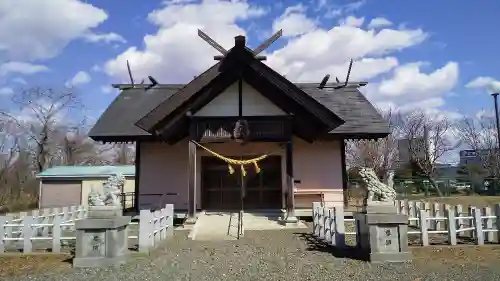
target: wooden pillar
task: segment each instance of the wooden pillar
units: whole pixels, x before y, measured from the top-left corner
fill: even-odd
[[[196,219],[196,145],[193,141],[189,141],[188,146],[189,146],[188,151],[189,156],[188,165],[188,220]]]
[[[133,201],[134,209],[137,214],[140,212],[139,200],[140,190],[140,174],[141,164],[140,166],[141,160],[140,161],[141,156],[139,155],[141,155],[140,151],[141,143],[140,141],[136,141],[135,156],[135,161],[134,159],[135,167],[135,175],[134,179],[135,183]]]
[[[348,177],[346,163],[346,162],[345,139],[341,138],[343,139],[340,139],[341,153],[341,159],[342,179],[342,184],[343,192],[344,206],[347,207],[348,205]]]
[[[297,222],[297,219],[295,215],[294,187],[293,164],[293,144],[291,140],[286,144],[285,153],[286,175],[286,195],[287,193],[286,200],[287,198],[286,207],[287,212],[286,217],[286,222],[289,223]]]

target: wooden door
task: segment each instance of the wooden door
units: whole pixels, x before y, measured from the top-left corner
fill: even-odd
[[[239,210],[241,207],[241,169],[237,166],[232,166],[235,170],[235,174],[229,174],[228,165],[224,162],[214,157],[202,157],[202,169],[201,173],[202,195],[202,208],[208,210]],[[244,177],[246,194],[244,204],[244,210],[273,209],[280,209],[282,204],[281,165],[281,156],[271,156],[259,162],[261,172],[257,173],[252,165],[244,166],[248,174]]]

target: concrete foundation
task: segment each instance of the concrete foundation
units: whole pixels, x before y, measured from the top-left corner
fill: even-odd
[[[128,249],[128,238],[127,227],[132,218],[123,216],[105,217],[113,213],[100,211],[92,214],[99,216],[76,221],[76,242],[75,257],[73,260],[73,267],[95,267],[116,266],[125,263]]]
[[[369,255],[369,260],[373,263],[400,262],[412,261],[412,255],[408,247],[408,215],[394,213],[389,205],[383,206],[366,206],[371,208],[365,208],[365,212],[355,213],[354,216],[356,223],[357,232],[356,237],[358,247]]]

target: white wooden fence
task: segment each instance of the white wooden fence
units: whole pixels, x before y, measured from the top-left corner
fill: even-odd
[[[31,211],[31,216],[26,212],[4,216],[0,216],[0,254],[4,253],[9,250],[10,243],[18,241],[22,241],[21,249],[23,253],[29,253],[39,249],[32,242],[39,241],[49,241],[51,252],[57,253],[61,253],[61,245],[68,241],[75,240],[75,221],[81,219],[86,218],[88,211],[87,207],[83,206],[71,206],[73,207],[53,208],[49,208]],[[139,242],[139,251],[144,252],[149,252],[149,250],[158,246],[160,241],[164,240],[173,233],[173,226],[174,210],[173,205],[169,204],[162,209],[154,212],[147,210],[141,210],[139,222],[130,222],[129,226],[136,225],[138,230],[135,235],[129,235],[128,239],[137,239]],[[129,227],[129,233],[134,234],[134,231],[130,231]]]
[[[447,235],[447,241],[449,245],[457,245],[457,239],[471,239],[478,245],[482,245],[486,242],[493,243],[491,242],[500,243],[500,237],[495,238],[495,236],[500,235],[500,204],[495,205],[494,213],[490,207],[478,208],[471,206],[465,208],[461,205],[453,206],[446,204],[422,202],[418,201],[398,200],[395,203],[399,213],[406,214],[409,216],[408,228],[408,235],[420,235],[420,245],[425,246],[429,246],[429,234],[440,234]],[[313,205],[313,234],[321,239],[340,247],[345,246],[345,235],[356,235],[353,218],[345,217],[343,207],[334,207],[328,208],[324,207],[319,203],[315,202]],[[352,224],[354,231],[346,232],[345,222]]]
[[[161,241],[169,237],[173,234],[174,226],[174,204],[168,204],[163,208],[157,211],[143,210],[140,211],[139,220],[139,237],[133,237],[129,236],[129,238],[138,238],[139,252],[149,252],[149,250],[157,247]]]

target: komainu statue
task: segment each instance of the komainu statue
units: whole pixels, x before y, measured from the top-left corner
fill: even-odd
[[[367,194],[365,204],[376,201],[383,202],[393,202],[396,197],[396,193],[393,187],[393,182],[394,172],[390,171],[387,176],[387,180],[388,184],[382,183],[378,178],[374,170],[370,168],[360,168],[359,174],[363,182],[364,187],[367,189]]]
[[[123,189],[126,180],[124,176],[120,173],[116,173],[115,175],[110,176],[104,184],[103,187],[104,192],[104,196],[103,200],[106,206],[114,206],[121,207],[121,203],[119,199],[119,197]]]
[[[94,185],[93,186],[92,184],[91,189],[88,195],[88,205],[91,206],[103,206],[105,205],[102,199],[102,196],[100,192],[96,189]]]
[[[91,191],[88,196],[89,206],[110,206],[121,207],[121,203],[119,199],[122,190],[126,180],[124,176],[120,173],[116,173],[116,174],[109,177],[103,185],[103,192],[101,193],[92,186]]]

